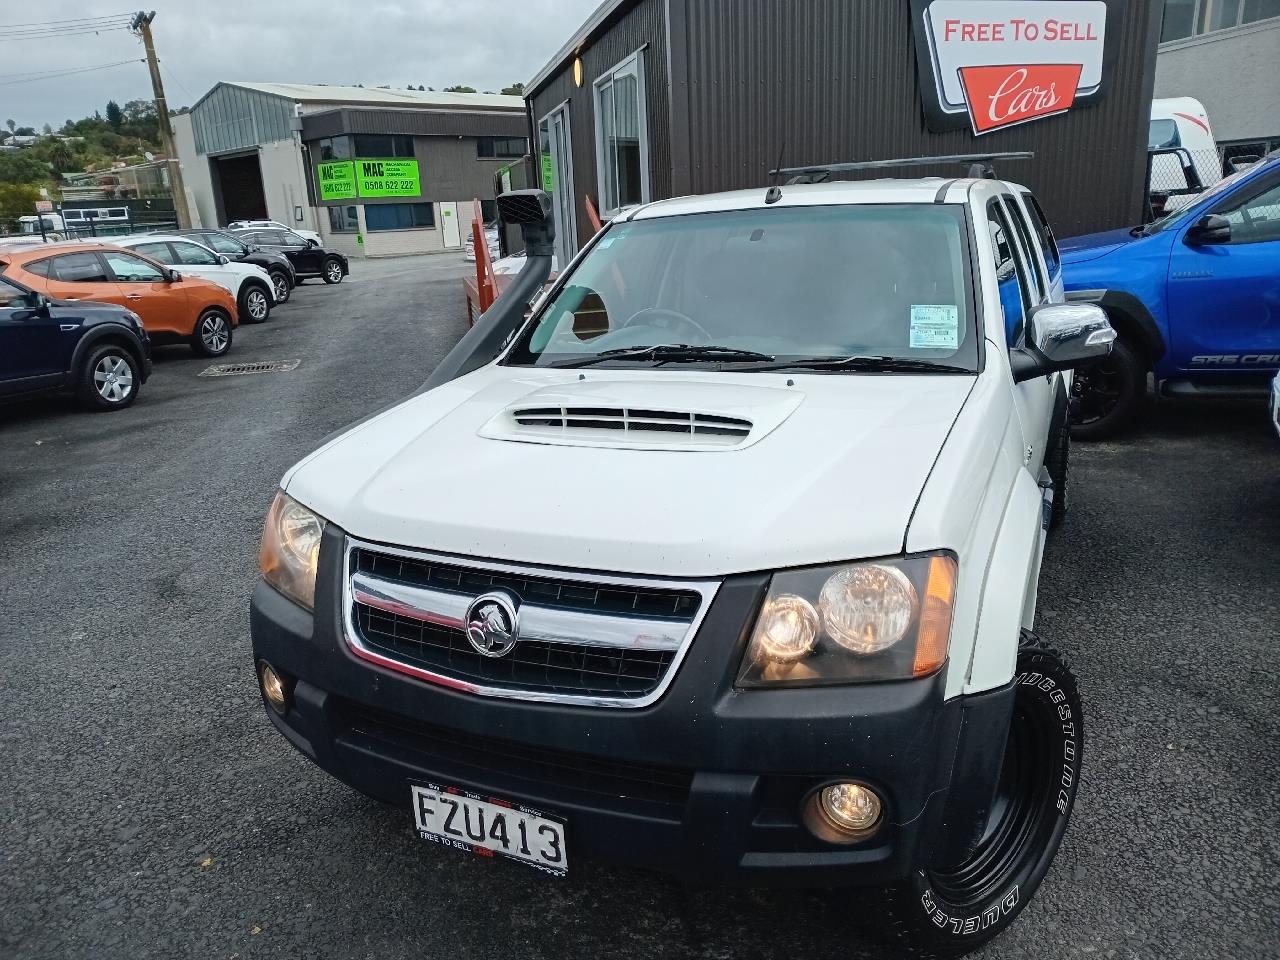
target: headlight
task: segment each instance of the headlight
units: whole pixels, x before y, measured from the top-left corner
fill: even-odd
[[[885,560],[780,572],[774,575],[753,632],[738,679],[739,686],[840,683],[891,680],[923,676],[935,672],[945,660],[949,641],[957,571],[956,558],[947,552]]]
[[[313,609],[319,550],[325,521],[282,492],[278,492],[267,515],[259,556],[260,570],[267,583],[308,610]]]

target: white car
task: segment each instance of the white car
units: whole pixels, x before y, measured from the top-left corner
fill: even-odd
[[[240,220],[229,223],[226,229],[233,230],[267,228],[272,228],[288,230],[308,240],[314,241],[317,245],[321,245],[321,237],[317,232],[296,227],[272,220]]]
[[[491,262],[501,257],[498,228],[486,226],[484,230],[487,245]],[[474,262],[476,258],[474,239],[473,233],[468,229],[464,244],[464,260],[468,262]]]
[[[176,269],[181,273],[210,280],[217,283],[236,297],[240,323],[259,323],[267,320],[275,303],[274,281],[264,268],[247,262],[233,261],[188,237],[162,234],[143,234],[110,239],[114,245],[133,250]]]
[[[1270,418],[1277,435],[1280,435],[1280,371],[1277,372],[1271,383],[1269,393]]]
[[[1066,503],[1068,371],[1107,354],[1116,334],[1097,305],[1065,303],[1044,255],[1053,235],[1029,215],[1023,187],[983,177],[790,185],[652,202],[613,219],[563,271],[526,321],[523,294],[546,278],[553,243],[547,194],[520,190],[497,203],[524,231],[528,270],[456,347],[423,391],[337,435],[288,471],[267,518],[250,624],[267,715],[295,747],[348,785],[403,807],[434,858],[474,849],[561,875],[583,858],[647,865],[694,881],[886,886],[894,928],[919,955],[967,953],[1005,928],[1034,895],[1063,837],[1079,781],[1083,731],[1076,680],[1061,656],[1032,633],[1044,538]]]

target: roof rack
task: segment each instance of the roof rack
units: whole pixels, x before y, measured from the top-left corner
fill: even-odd
[[[929,166],[956,163],[968,166],[968,176],[977,179],[996,179],[993,161],[1031,159],[1035,154],[1030,151],[936,156],[823,164],[774,169],[770,176],[789,176],[788,184],[824,182],[834,173],[916,166]]]

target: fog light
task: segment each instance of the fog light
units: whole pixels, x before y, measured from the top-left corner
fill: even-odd
[[[857,783],[846,782],[835,784],[822,788],[819,798],[821,809],[833,827],[851,834],[865,834],[877,825],[881,817],[882,805],[879,797],[869,788]]]
[[[259,661],[258,669],[260,684],[264,698],[274,711],[282,716],[286,714],[289,704],[289,684],[268,664],[264,661]]]

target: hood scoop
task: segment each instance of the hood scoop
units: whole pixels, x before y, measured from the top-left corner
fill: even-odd
[[[749,446],[773,430],[798,406],[802,396],[796,391],[769,387],[687,381],[629,381],[579,383],[539,390],[510,405],[481,429],[481,436],[504,440],[549,444],[653,450],[732,450]]]

